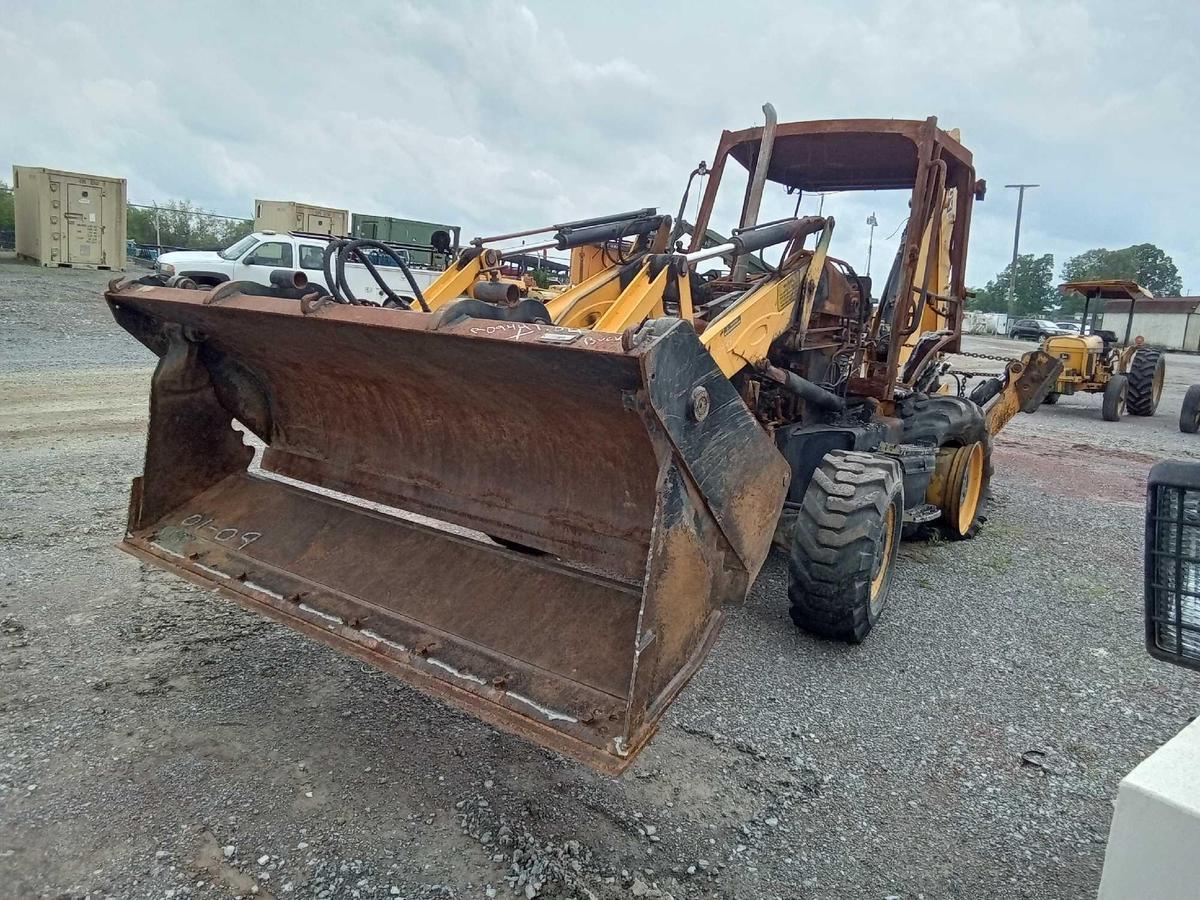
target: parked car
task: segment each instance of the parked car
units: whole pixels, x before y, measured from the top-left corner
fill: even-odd
[[[1040,340],[1047,337],[1076,333],[1062,328],[1052,321],[1039,319],[1019,319],[1012,324],[1009,333],[1010,337],[1018,339]]]
[[[1072,322],[1057,322],[1055,325],[1065,333],[1077,335],[1080,334],[1080,325]]]
[[[269,286],[271,272],[280,269],[302,271],[311,283],[326,286],[322,263],[327,241],[320,238],[268,231],[261,231],[247,235],[226,249],[218,251],[176,251],[159,254],[156,271],[166,276],[185,275],[202,285],[213,286],[228,281],[250,281]],[[357,298],[381,304],[386,296],[363,264],[351,263],[346,266],[346,279]],[[367,254],[396,294],[410,296],[412,291],[402,271],[384,254],[369,250]],[[414,279],[423,291],[442,273],[432,269],[409,267]],[[400,255],[407,261],[407,250],[396,250]]]

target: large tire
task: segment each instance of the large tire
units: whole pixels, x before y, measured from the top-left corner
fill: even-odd
[[[802,503],[792,535],[789,574],[790,615],[797,626],[818,636],[855,643],[863,641],[878,619],[886,603],[901,536],[904,509],[903,476],[897,460],[878,454],[835,450],[828,453],[813,474]]]
[[[1200,430],[1200,384],[1189,386],[1183,401],[1180,415],[1179,426],[1181,432],[1192,434]]]
[[[942,519],[935,526],[942,536],[954,540],[972,538],[978,533],[993,471],[991,456],[992,443],[981,408],[971,400],[948,395],[913,394],[899,405],[898,414],[902,420],[902,441],[906,443],[921,444],[937,448],[948,447],[965,447],[978,443],[983,445],[983,468],[979,502],[971,523],[965,530]]]
[[[1126,407],[1127,387],[1127,380],[1125,375],[1119,374],[1113,374],[1104,388],[1102,403],[1102,419],[1114,422],[1119,420]]]
[[[1150,416],[1155,413],[1160,400],[1165,380],[1165,359],[1160,350],[1145,348],[1135,352],[1127,372],[1126,409],[1130,415]]]

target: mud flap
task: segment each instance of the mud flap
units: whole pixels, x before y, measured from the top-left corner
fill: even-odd
[[[295,300],[238,295],[207,304],[203,293],[135,284],[106,295],[118,322],[163,358],[153,379],[145,471],[134,485],[125,549],[379,667],[497,726],[613,773],[621,771],[652,735],[664,710],[704,658],[721,625],[721,602],[742,599],[765,557],[789,477],[786,464],[688,325],[674,321],[628,352],[615,335],[532,324],[467,319],[440,324],[434,316],[399,310],[328,305],[306,313]],[[266,447],[258,469],[232,420],[252,431]],[[503,548],[484,534],[545,552],[536,556]]]

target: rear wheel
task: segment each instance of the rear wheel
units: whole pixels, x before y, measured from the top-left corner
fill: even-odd
[[[1154,414],[1160,401],[1165,379],[1165,359],[1160,351],[1153,349],[1142,349],[1135,352],[1131,361],[1127,374],[1126,406],[1129,414],[1140,416],[1150,416]]]
[[[972,537],[977,533],[984,496],[985,477],[984,446],[981,441],[959,447],[944,447],[937,453],[937,463],[927,497],[943,512],[939,524],[943,533],[954,540]]]
[[[1117,421],[1125,410],[1127,387],[1127,380],[1125,375],[1115,374],[1110,377],[1103,393],[1102,408],[1102,418],[1107,421]]]
[[[1200,431],[1200,384],[1189,386],[1184,398],[1181,410],[1179,424],[1180,431],[1189,434]]]
[[[949,449],[964,448],[979,444],[982,468],[979,482],[968,486],[970,492],[978,491],[978,503],[974,504],[971,522],[964,528],[959,525],[958,507],[952,510],[944,503],[937,504],[944,515],[935,525],[943,536],[954,540],[973,538],[978,531],[993,470],[991,460],[991,439],[982,410],[971,400],[952,396],[915,394],[905,399],[897,411],[902,421],[902,440],[906,443],[922,444],[936,448]],[[936,477],[954,481],[956,487],[947,492],[947,498],[954,495],[955,488],[962,488],[961,480],[955,480],[956,476],[975,469],[959,467],[952,476],[946,467],[953,461],[940,453]]]
[[[789,574],[790,614],[796,626],[819,636],[856,643],[863,641],[882,613],[889,592],[903,524],[904,500],[902,474],[897,460],[877,454],[836,450],[827,454],[814,472],[800,509],[792,535]]]

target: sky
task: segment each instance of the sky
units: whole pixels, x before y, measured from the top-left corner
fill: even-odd
[[[0,128],[0,173],[17,163],[127,178],[131,203],[186,199],[216,213],[250,217],[254,198],[308,201],[360,212],[459,224],[465,238],[649,206],[675,214],[689,171],[711,158],[721,131],[761,124],[763,103],[770,100],[782,121],[851,117],[922,119],[934,114],[943,128],[958,128],[989,191],[974,210],[967,283],[980,287],[1011,258],[1016,195],[1005,183],[1039,183],[1026,197],[1021,252],[1054,254],[1057,273],[1068,257],[1091,248],[1154,242],[1176,260],[1187,293],[1200,294],[1200,114],[1200,2],[1093,2],[872,0],[829,2],[550,2],[503,0],[329,4],[308,3],[0,2],[0,52],[7,78],[5,127]],[[831,251],[863,273],[867,262],[870,212],[877,215],[871,272],[881,281],[899,238],[908,197],[886,192],[828,195],[823,210],[837,219]],[[737,210],[724,206],[712,225],[726,232]],[[791,213],[783,198],[772,198],[762,213]],[[800,213],[816,213],[820,197],[804,197]]]

